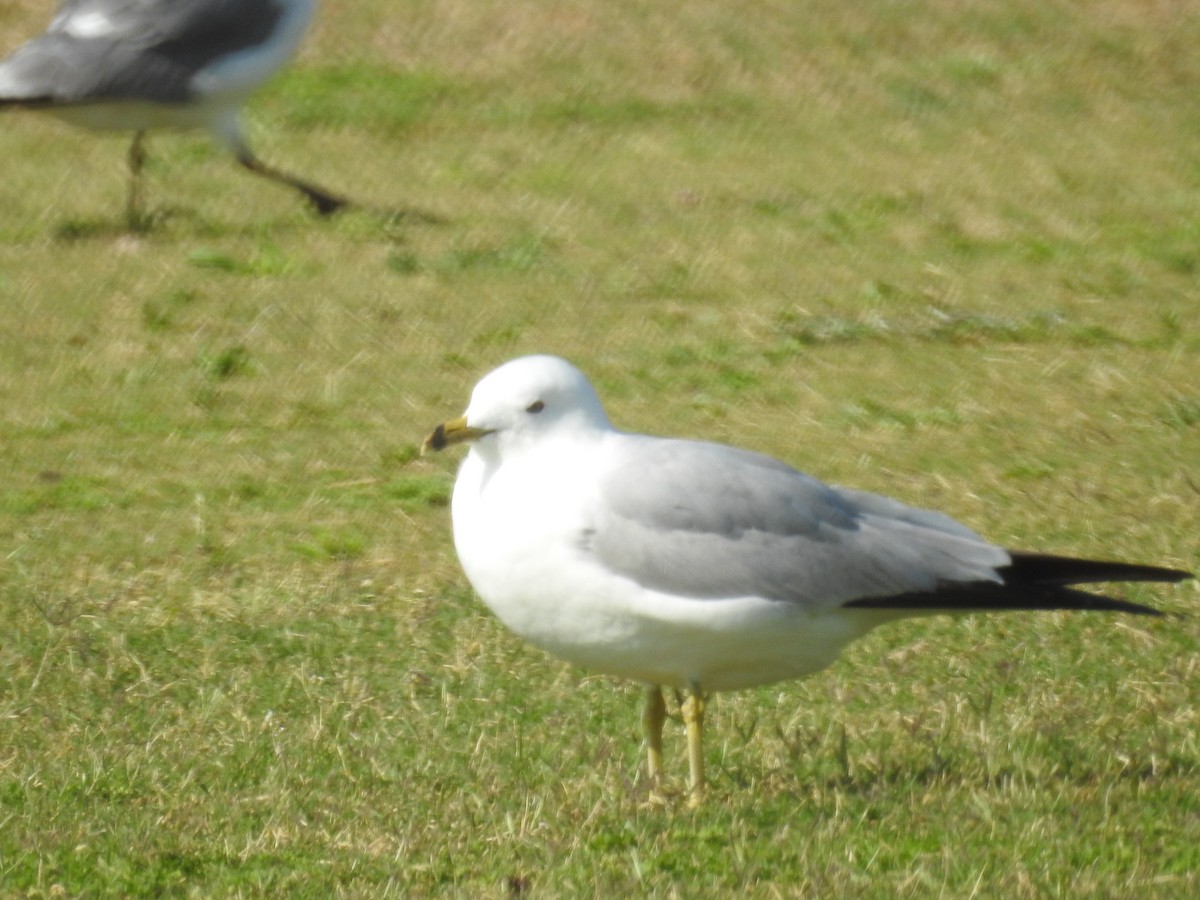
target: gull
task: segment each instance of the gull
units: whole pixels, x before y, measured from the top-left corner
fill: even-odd
[[[464,415],[441,424],[424,440],[423,451],[470,443],[455,480],[451,509],[455,547],[468,580],[488,607],[516,634],[574,665],[647,684],[644,726],[650,783],[657,786],[663,771],[662,734],[666,713],[662,687],[680,690],[688,745],[690,802],[699,802],[705,789],[702,738],[707,693],[734,690],[806,676],[829,666],[847,644],[881,624],[910,616],[988,611],[1097,610],[1159,616],[1152,607],[1077,590],[1073,585],[1117,581],[1177,582],[1191,574],[1168,568],[1062,557],[1000,548],[947,516],[880,495],[824,483],[771,457],[730,446],[620,432],[612,427],[590,382],[575,366],[555,356],[528,356],[508,362],[478,381]]]
[[[293,55],[314,14],[317,0],[64,0],[47,30],[0,61],[0,106],[49,111],[74,124],[101,130],[130,130],[135,132],[128,156],[130,175],[126,216],[131,225],[140,222],[140,174],[146,157],[145,133],[153,128],[205,129],[247,169],[300,191],[320,215],[329,215],[347,204],[346,200],[262,162],[247,145],[238,112],[248,96]]]

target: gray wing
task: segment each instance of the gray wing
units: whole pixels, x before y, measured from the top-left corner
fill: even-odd
[[[190,83],[195,74],[216,59],[260,43],[273,32],[285,10],[274,0],[76,0],[64,4],[46,32],[22,46],[0,64],[0,96],[29,103],[64,104],[103,100],[139,99],[167,103],[185,102],[192,97]],[[89,22],[102,20],[103,27],[89,27]]]
[[[874,494],[828,486],[769,457],[716,444],[615,435],[614,462],[603,479],[598,513],[580,543],[604,566],[655,590],[699,598],[754,596],[828,609],[859,599],[927,592],[948,584],[1002,581],[995,569],[1011,562],[1008,554],[950,518]]]

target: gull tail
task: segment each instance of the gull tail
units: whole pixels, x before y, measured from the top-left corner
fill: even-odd
[[[1072,558],[1010,550],[1011,564],[996,570],[1003,582],[947,583],[935,590],[882,597],[861,598],[847,603],[845,607],[941,612],[1060,610],[1108,611],[1157,616],[1163,613],[1149,606],[1074,589],[1073,585],[1107,582],[1156,582],[1173,583],[1192,577],[1190,572],[1154,566]]]

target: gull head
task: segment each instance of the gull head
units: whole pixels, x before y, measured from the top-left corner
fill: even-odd
[[[441,450],[453,444],[471,442],[483,449],[495,447],[497,452],[543,440],[550,436],[610,429],[610,425],[595,391],[581,371],[561,358],[545,355],[516,358],[492,371],[476,384],[465,415],[439,425],[424,441],[421,452]]]

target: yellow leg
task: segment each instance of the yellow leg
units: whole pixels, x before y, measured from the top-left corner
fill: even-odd
[[[652,786],[657,785],[663,774],[663,757],[662,742],[663,728],[667,716],[666,707],[660,687],[651,685],[646,688],[646,702],[642,719],[647,749],[647,773]]]
[[[705,711],[705,698],[698,685],[689,685],[681,710],[687,732],[690,780],[691,804],[696,806],[703,798],[705,790],[704,763],[702,743],[703,735],[703,723]]]

